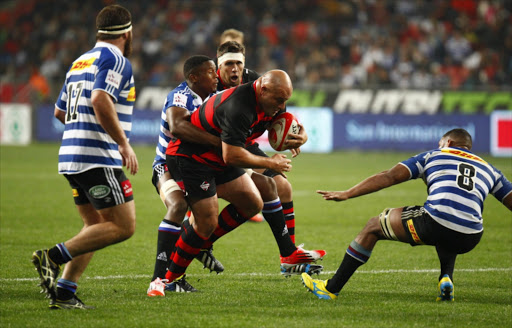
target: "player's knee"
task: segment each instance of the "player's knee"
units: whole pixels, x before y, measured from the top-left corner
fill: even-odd
[[[272,179],[276,182],[277,189],[279,197],[283,200],[284,199],[292,199],[292,187],[290,182],[285,178],[280,175],[276,176]]]
[[[176,223],[181,224],[188,209],[188,204],[182,196],[181,191],[179,191],[179,197],[177,194],[176,197],[172,197],[173,195],[178,193],[174,193],[167,197],[166,200],[167,211],[165,217],[166,220]]]
[[[275,181],[271,178],[264,176],[264,182],[259,190],[262,197],[264,201],[270,201],[275,200],[278,196],[277,186]]]
[[[381,230],[379,222],[379,217],[371,217],[373,218],[369,219],[364,229],[363,230],[365,234],[370,234],[378,236],[381,236]]]

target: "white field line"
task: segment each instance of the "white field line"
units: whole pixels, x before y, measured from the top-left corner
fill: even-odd
[[[414,269],[410,270],[402,269],[391,269],[387,270],[362,270],[356,271],[356,274],[378,274],[401,273],[409,273],[413,274],[424,273],[438,273],[440,269]],[[99,276],[95,276],[91,277],[85,276],[81,279],[102,280],[129,279],[147,279],[151,277],[151,274],[138,274],[134,275],[121,275]],[[512,271],[512,268],[476,268],[474,269],[455,269],[455,272],[467,272],[471,273],[480,272],[503,272]],[[281,275],[278,273],[256,273],[222,273],[223,276],[241,277],[242,276],[253,276],[268,277]],[[34,281],[40,278],[0,278],[0,281],[11,282]],[[215,273],[207,273],[193,274],[194,277],[200,277],[215,276]],[[322,274],[328,274],[332,275],[336,271],[323,271]]]

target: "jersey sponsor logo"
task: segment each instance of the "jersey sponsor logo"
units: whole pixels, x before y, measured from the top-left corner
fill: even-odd
[[[89,189],[89,193],[93,198],[97,199],[101,199],[106,197],[111,191],[110,187],[103,185],[98,185]]]
[[[466,158],[484,163],[486,163],[486,162],[477,156],[473,155],[474,154],[467,153],[463,151],[450,149],[442,149],[441,151],[445,153],[449,153],[452,154]]]
[[[123,191],[125,197],[129,197],[133,195],[133,191],[131,183],[129,180],[124,180],[126,181],[122,181],[121,184]]]
[[[203,191],[207,191],[209,189],[210,185],[207,181],[204,181],[200,186],[200,187]]]
[[[136,99],[136,94],[135,87],[131,87],[127,98],[127,101],[134,102]]]
[[[70,70],[71,71],[75,71],[82,70],[88,68],[93,65],[93,64],[97,58],[89,58],[91,59],[77,61],[74,63],[73,64]]]
[[[73,188],[72,191],[73,197],[78,197],[79,195],[78,190]]]
[[[109,68],[107,75],[105,79],[105,82],[110,85],[117,89],[119,89],[121,83],[122,77],[122,75],[110,69]]]
[[[175,105],[179,105],[185,107],[186,107],[187,101],[187,97],[184,95],[179,93],[175,93],[173,97],[173,102]]]

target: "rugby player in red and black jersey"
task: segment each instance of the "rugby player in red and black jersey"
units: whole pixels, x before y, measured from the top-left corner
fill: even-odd
[[[217,73],[219,81],[217,88],[220,91],[256,80],[259,76],[255,71],[245,68],[245,47],[237,41],[226,41],[219,46],[217,50]],[[292,242],[295,243],[295,217],[291,185],[284,175],[279,174],[275,171],[268,169],[255,169],[255,171],[273,179],[277,186],[278,194],[282,204],[285,221]],[[268,157],[267,154],[260,149],[256,139],[262,135],[269,127],[271,121],[265,120],[257,124],[253,129],[253,133],[247,140],[245,148],[254,155]],[[299,154],[300,148],[307,140],[307,135],[304,127],[300,124],[300,133],[296,135],[291,135],[288,146],[292,152],[292,158]],[[258,189],[267,182],[259,175],[252,175],[252,169],[247,169],[247,173],[252,177]],[[300,268],[306,268],[304,266],[294,268],[286,269],[282,267],[281,272],[286,275],[291,272],[292,273],[300,274]],[[259,214],[249,219],[256,222]]]
[[[290,78],[286,72],[274,69],[251,83],[227,90],[212,97],[191,115],[191,124],[221,138],[222,149],[205,145],[197,144],[174,138],[170,141],[166,152],[168,169],[185,193],[195,218],[190,225],[184,228],[176,245],[166,277],[171,282],[181,279],[190,263],[198,252],[243,223],[250,217],[262,210],[269,213],[272,221],[281,221],[281,229],[271,229],[278,243],[283,265],[290,267],[300,263],[316,261],[325,255],[325,251],[307,251],[295,246],[290,238],[285,225],[281,205],[275,184],[269,183],[270,191],[260,192],[250,177],[242,168],[256,168],[271,169],[281,174],[291,170],[291,160],[281,153],[268,157],[254,155],[245,149],[246,141],[252,134],[254,127],[262,121],[270,121],[275,114],[285,108],[286,101],[291,97],[293,88]],[[230,203],[219,214],[217,193]],[[292,260],[296,263],[283,262],[283,258]]]

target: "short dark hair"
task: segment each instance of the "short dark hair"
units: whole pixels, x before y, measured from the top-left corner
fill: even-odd
[[[96,28],[99,30],[103,30],[108,29],[115,26],[121,26],[127,24],[131,22],[131,13],[125,8],[121,6],[116,4],[117,5],[110,5],[103,8],[98,14],[96,18]],[[122,34],[109,34],[97,32],[96,37],[97,40],[105,40],[116,39],[122,36]]]
[[[186,80],[190,74],[194,74],[194,70],[205,62],[213,60],[210,57],[202,55],[196,55],[189,57],[185,62],[183,68],[183,73]]]
[[[472,146],[472,138],[470,134],[465,129],[461,128],[456,128],[446,132],[443,136],[443,138],[448,137],[454,141],[454,145],[457,146],[464,146],[471,150]]]
[[[217,50],[217,58],[221,56],[226,53],[241,53],[245,56],[245,46],[235,41],[226,41],[219,46]]]

